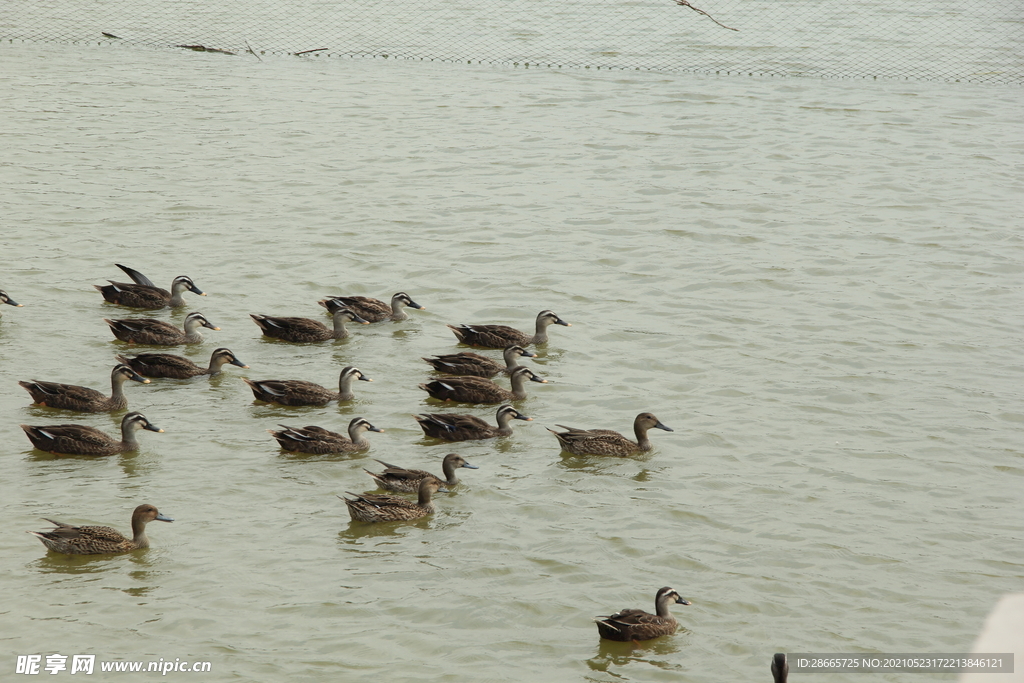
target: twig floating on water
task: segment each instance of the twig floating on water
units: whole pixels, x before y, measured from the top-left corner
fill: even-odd
[[[236,55],[236,53],[231,51],[214,48],[209,48],[202,45],[176,45],[176,47],[193,50],[194,51],[217,53],[232,55]]]
[[[102,35],[109,38],[116,39],[120,39],[120,37],[110,33],[106,32],[102,32]]]
[[[297,56],[305,54],[327,50],[329,48],[318,48],[316,49],[312,49],[293,53],[293,55]]]
[[[260,61],[262,62],[262,60],[257,53],[254,52],[251,47],[246,40],[245,43],[248,50],[248,51]]]
[[[676,4],[687,7],[707,17],[720,26],[729,30],[738,31],[740,30],[738,29],[726,26],[715,19],[711,15],[704,11],[691,5],[687,0],[676,0]]]

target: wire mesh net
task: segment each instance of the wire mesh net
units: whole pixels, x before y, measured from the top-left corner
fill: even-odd
[[[458,0],[422,0],[384,3],[370,0],[98,0],[88,3],[5,0],[0,11],[0,37],[6,41],[103,42],[245,54],[394,58],[500,64],[533,67],[613,69],[780,76],[930,80],[1020,84],[1024,78],[1024,0],[966,4],[945,0],[869,0],[853,3],[834,0]]]

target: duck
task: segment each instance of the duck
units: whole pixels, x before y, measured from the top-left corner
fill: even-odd
[[[471,440],[479,440],[511,435],[512,431],[510,424],[512,418],[532,422],[532,418],[521,413],[509,404],[498,407],[496,414],[497,427],[491,426],[485,421],[473,415],[463,414],[422,414],[413,416],[427,437],[432,437],[452,442]]]
[[[440,400],[470,403],[500,403],[515,400],[522,400],[526,398],[525,385],[526,380],[547,384],[547,380],[538,376],[526,367],[518,367],[510,376],[512,391],[506,390],[488,379],[477,377],[457,377],[438,379],[418,386],[432,397]]]
[[[595,617],[598,630],[602,638],[618,641],[641,641],[672,634],[677,630],[678,622],[669,612],[669,606],[674,603],[685,605],[691,604],[670,587],[663,587],[657,591],[655,602],[657,614],[651,614],[640,609],[626,609],[612,615]]]
[[[472,352],[463,352],[452,354],[440,355],[430,358],[421,358],[436,370],[447,374],[461,376],[473,376],[490,378],[502,373],[509,375],[515,368],[520,367],[516,359],[522,357],[537,357],[534,353],[528,351],[517,345],[509,345],[503,351],[504,366],[492,359]]]
[[[23,305],[15,301],[4,291],[0,289],[0,304],[6,304],[10,305],[14,307],[22,307]],[[1,313],[0,317],[2,317]]]
[[[127,538],[113,528],[104,526],[86,526],[78,527],[46,518],[43,518],[55,526],[53,530],[41,532],[29,532],[38,538],[52,552],[73,555],[122,554],[149,547],[150,543],[146,533],[146,525],[152,521],[174,522],[173,519],[160,513],[154,505],[143,504],[136,507],[131,518],[132,538]]]
[[[215,350],[211,355],[210,362],[208,368],[203,368],[186,358],[174,354],[154,353],[145,353],[130,357],[122,355],[115,356],[118,361],[129,366],[140,375],[157,378],[166,378],[185,379],[202,375],[216,375],[220,373],[224,365],[229,364],[242,368],[250,367],[238,359],[231,350],[222,347]]]
[[[550,310],[543,310],[538,315],[536,321],[535,332],[532,336],[508,326],[500,325],[447,325],[453,332],[460,342],[473,346],[479,346],[489,348],[504,348],[511,345],[527,346],[533,344],[540,344],[548,342],[547,329],[551,324],[572,326]]]
[[[187,275],[177,276],[172,282],[170,292],[157,286],[147,277],[135,270],[121,264],[115,264],[131,278],[134,283],[122,283],[109,280],[109,285],[93,285],[103,296],[106,301],[133,308],[152,309],[160,309],[166,307],[176,308],[184,305],[183,292],[190,291],[201,296],[206,296]]]
[[[51,382],[29,381],[19,381],[19,385],[28,391],[32,397],[33,402],[41,406],[85,412],[106,412],[126,409],[128,404],[123,389],[124,383],[129,380],[144,383],[151,383],[148,379],[141,376],[131,367],[123,363],[115,366],[111,373],[111,396],[107,396],[103,393],[94,389],[82,386]]]
[[[789,670],[786,653],[775,653],[772,660],[771,667],[771,671],[773,675],[774,683],[787,683]]]
[[[318,384],[300,380],[267,380],[259,381],[244,379],[258,400],[290,406],[315,405],[323,406],[333,400],[348,401],[355,397],[350,385],[354,379],[370,382],[374,381],[355,367],[349,365],[341,371],[339,381],[339,392],[333,392]]]
[[[632,441],[615,431],[603,429],[586,430],[573,428],[562,425],[555,425],[567,431],[559,432],[548,428],[555,436],[564,451],[578,455],[598,455],[627,456],[651,450],[652,445],[647,435],[649,428],[656,428],[671,432],[675,431],[660,422],[652,413],[647,412],[637,415],[634,421],[634,431],[637,441]]]
[[[171,324],[157,319],[104,319],[117,339],[130,343],[153,345],[175,345],[200,343],[204,338],[199,328],[204,327],[214,330],[221,329],[211,324],[200,312],[191,312],[185,319],[182,331]]]
[[[425,311],[425,308],[412,300],[410,296],[404,292],[397,292],[392,297],[390,306],[379,299],[362,296],[346,296],[326,297],[317,303],[332,313],[339,308],[348,307],[369,322],[400,321],[408,319],[408,315],[404,310],[405,306]]]
[[[255,314],[250,314],[255,323],[261,328],[263,335],[285,341],[302,343],[327,341],[333,339],[346,339],[350,334],[345,325],[347,321],[363,324],[369,323],[359,316],[350,308],[339,308],[332,312],[333,324],[333,329],[328,328],[320,322],[312,319],[297,317],[274,317]]]
[[[129,412],[121,420],[121,441],[117,440],[100,430],[89,426],[73,424],[44,426],[20,425],[36,449],[52,453],[76,455],[105,456],[138,449],[139,445],[136,432],[142,429],[157,432],[165,431],[149,422],[145,416],[138,412]]]
[[[459,480],[454,473],[456,469],[461,468],[478,469],[478,467],[469,463],[460,455],[456,453],[449,453],[443,458],[442,467],[445,479],[440,478],[424,470],[407,469],[378,460],[377,461],[387,469],[380,473],[363,470],[373,478],[380,488],[391,491],[411,493],[419,491],[422,480],[427,479],[435,480],[442,486],[452,487],[458,484]]]
[[[339,497],[346,502],[352,521],[375,522],[404,521],[421,518],[433,513],[436,509],[432,499],[433,494],[440,492],[447,493],[447,489],[442,487],[438,481],[430,478],[425,478],[420,481],[417,501],[413,502],[401,497],[384,494],[359,494],[348,492],[354,499]]]
[[[371,442],[364,437],[366,431],[385,432],[382,428],[377,428],[364,418],[356,417],[351,420],[348,427],[348,437],[317,426],[309,426],[298,428],[281,425],[282,430],[267,430],[278,442],[282,449],[292,452],[315,454],[353,453],[368,449]]]

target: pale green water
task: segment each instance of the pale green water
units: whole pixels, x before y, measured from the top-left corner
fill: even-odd
[[[766,681],[772,652],[964,652],[998,595],[1020,589],[1024,573],[1020,495],[1024,463],[1020,309],[1022,264],[1019,92],[977,87],[567,73],[369,61],[249,61],[202,54],[20,45],[1,48],[3,288],[25,307],[4,307],[0,328],[0,430],[3,446],[4,677],[13,674],[16,654],[95,654],[101,659],[211,661],[213,674],[169,674],[174,680]],[[99,459],[59,458],[32,451],[17,424],[84,423],[113,431],[120,416],[75,414],[32,407],[16,380],[41,379],[105,387],[115,353],[124,352],[101,318],[144,315],[104,303],[91,285],[122,278],[115,261],[136,267],[163,285],[188,273],[210,297],[187,299],[223,330],[183,353],[203,364],[216,346],[227,346],[252,367],[215,378],[128,386],[129,402],[167,432],[143,434],[139,453]],[[421,356],[458,350],[446,322],[499,322],[526,328],[544,307],[574,324],[556,328],[533,365],[551,384],[530,384],[513,438],[448,446],[423,439],[410,414],[440,409],[415,387],[430,375]],[[337,493],[370,490],[371,457],[434,470],[451,449],[478,465],[428,521],[382,526],[351,524]],[[322,316],[316,299],[341,292],[386,297],[400,289],[428,308],[403,323],[360,326],[346,342],[299,346],[262,339],[247,314]],[[46,528],[40,517],[123,528],[140,502],[151,502],[177,521],[150,526],[153,548],[127,556],[86,559],[55,556],[23,531]],[[676,432],[654,432],[651,455],[625,460],[562,456],[546,425],[627,428],[642,410],[651,410]],[[694,605],[677,609],[681,632],[638,648],[600,642],[590,617],[628,606],[649,608],[662,585],[677,587]],[[299,458],[282,454],[265,430],[281,422],[341,429],[356,414],[385,429],[365,457]],[[257,405],[240,377],[308,379],[330,386],[348,363],[372,376],[349,405],[302,409]],[[494,409],[457,407],[491,419]],[[921,681],[906,673],[873,680]],[[180,322],[185,310],[155,316]]]

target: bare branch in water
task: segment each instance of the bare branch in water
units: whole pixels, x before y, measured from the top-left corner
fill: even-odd
[[[246,39],[245,43],[248,51],[248,52],[252,54],[260,61],[262,62],[262,60],[257,53],[255,53],[249,44]]]
[[[101,32],[103,36],[114,39],[120,39],[120,37],[110,33],[106,32]]]
[[[235,55],[236,53],[231,51],[215,48],[211,48],[201,45],[176,45],[176,47],[202,52],[208,52]]]
[[[327,50],[329,48],[318,48],[316,49],[312,49],[293,53],[295,56]]]
[[[676,4],[687,7],[707,17],[720,26],[729,30],[739,31],[739,29],[729,27],[719,22],[706,12],[693,6],[686,0],[676,0]]]

